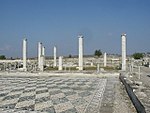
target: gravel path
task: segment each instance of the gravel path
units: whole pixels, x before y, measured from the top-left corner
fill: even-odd
[[[115,93],[116,91],[115,95],[114,110],[114,112],[112,113],[136,113],[136,111],[133,105],[128,96],[128,95],[125,90],[123,85],[122,85],[118,83],[118,84],[115,85]]]
[[[136,111],[126,92],[123,85],[121,83],[117,77],[111,77],[107,79],[107,84],[105,89],[104,96],[102,101],[101,110],[100,108],[100,113],[136,113]]]

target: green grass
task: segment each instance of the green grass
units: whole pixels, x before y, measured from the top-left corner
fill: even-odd
[[[79,70],[75,67],[66,67],[66,70],[70,70],[74,71],[75,70]],[[63,69],[64,70],[65,70],[64,66]]]
[[[58,67],[48,67],[44,70],[49,71],[53,71],[58,70]]]
[[[91,66],[89,67],[84,67],[84,70],[97,70],[97,67]]]
[[[90,70],[88,71],[93,70],[97,70],[97,67],[93,66],[88,66],[90,67],[84,67],[83,71],[84,70]],[[99,67],[102,68],[105,70],[111,71],[114,70],[118,70],[116,68],[107,66],[108,67]],[[64,69],[72,71],[78,70],[78,68],[74,67],[65,67],[67,68],[63,67],[63,70],[66,70]],[[58,70],[58,67],[48,67],[44,70],[49,71],[54,71]]]
[[[107,71],[116,70],[114,69],[116,68],[107,66],[105,67],[101,67],[105,69],[103,70],[109,70]]]

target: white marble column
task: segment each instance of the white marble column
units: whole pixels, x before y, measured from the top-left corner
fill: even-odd
[[[43,65],[45,65],[45,48],[46,47],[42,46],[42,50],[43,60]]]
[[[58,66],[57,65],[57,59],[56,61],[57,55],[56,50],[56,46],[54,46],[54,67]]]
[[[42,71],[43,73],[44,69],[44,56],[42,54],[40,57],[40,69],[39,67],[40,71]]]
[[[40,41],[38,44],[38,68],[40,69],[41,58],[42,52],[42,43]]]
[[[104,56],[104,67],[108,66],[107,65],[107,55],[105,51]]]
[[[122,42],[122,71],[126,71],[126,34],[122,34],[121,36]]]
[[[62,58],[64,57],[60,56],[59,59],[59,66],[58,70],[62,70],[63,68]]]
[[[79,70],[83,70],[83,36],[81,35],[77,37],[79,37]]]
[[[26,71],[27,71],[27,39],[23,39],[23,70]]]

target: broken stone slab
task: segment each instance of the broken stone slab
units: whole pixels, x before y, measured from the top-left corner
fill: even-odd
[[[137,92],[136,95],[140,98],[144,98],[148,96],[143,92]]]

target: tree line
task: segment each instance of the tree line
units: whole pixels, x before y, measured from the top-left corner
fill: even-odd
[[[0,59],[3,60],[7,59],[6,58],[6,56],[4,55],[0,55]]]
[[[144,54],[142,53],[135,53],[131,56],[135,59],[142,59],[144,56]],[[100,50],[95,50],[94,55],[95,56],[100,57],[102,55],[102,51],[99,49]]]

